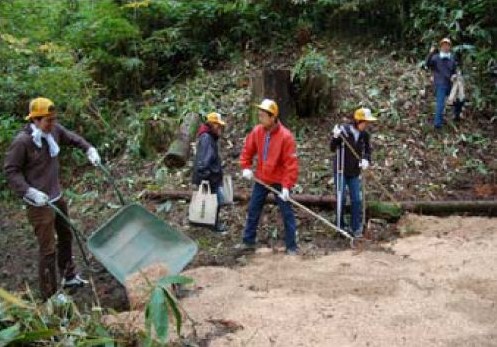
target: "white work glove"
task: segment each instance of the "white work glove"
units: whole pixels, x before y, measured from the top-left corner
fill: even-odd
[[[37,189],[32,187],[29,187],[24,197],[35,203],[35,205],[39,206],[43,206],[47,204],[49,200],[49,199],[48,195]]]
[[[359,165],[362,169],[362,170],[366,170],[368,169],[370,165],[368,160],[366,159],[362,159]]]
[[[101,161],[101,159],[97,151],[94,147],[90,147],[87,151],[87,153],[86,153],[89,160],[94,166],[96,166],[100,165]]]
[[[335,138],[339,138],[342,131],[342,127],[338,125],[335,125],[334,129],[333,127],[333,137]]]
[[[283,188],[280,194],[278,195],[280,199],[284,201],[288,201],[290,193],[289,194],[289,189],[287,188]]]
[[[243,169],[242,173],[242,177],[248,180],[252,180],[253,176],[253,173],[251,169]]]

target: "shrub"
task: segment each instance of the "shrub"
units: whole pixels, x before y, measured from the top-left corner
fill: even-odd
[[[314,49],[309,49],[297,62],[292,71],[291,79],[295,89],[297,114],[302,117],[309,117],[322,115],[332,107],[333,103],[333,90],[335,75],[331,68],[328,57],[318,52]]]

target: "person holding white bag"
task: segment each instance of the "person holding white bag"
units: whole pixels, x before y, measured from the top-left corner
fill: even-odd
[[[225,225],[219,221],[219,216],[220,206],[224,203],[223,184],[223,172],[221,160],[218,149],[218,140],[226,123],[222,119],[221,115],[216,112],[212,112],[207,115],[206,123],[202,124],[197,133],[196,155],[194,163],[192,182],[195,185],[201,185],[203,181],[209,181],[210,190],[216,194],[218,204],[216,214],[216,220],[212,230],[223,235],[228,232]]]

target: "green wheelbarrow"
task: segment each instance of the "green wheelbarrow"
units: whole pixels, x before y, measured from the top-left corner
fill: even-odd
[[[95,231],[90,236],[86,241],[88,249],[103,266],[123,285],[127,277],[148,266],[159,263],[165,265],[170,275],[179,274],[198,252],[198,245],[190,238],[150,212],[141,205],[136,203],[126,204],[109,171],[100,164],[101,168],[114,188],[123,207]],[[90,265],[83,248],[81,240],[82,235],[54,204],[50,204],[70,225],[83,255],[86,265]]]

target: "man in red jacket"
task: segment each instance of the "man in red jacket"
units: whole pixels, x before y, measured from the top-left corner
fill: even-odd
[[[257,155],[257,163],[255,177],[261,181],[281,191],[277,198],[277,202],[285,225],[285,241],[287,254],[293,255],[297,254],[296,233],[296,226],[295,217],[291,205],[288,201],[290,189],[295,185],[298,177],[298,162],[296,152],[296,144],[293,136],[290,131],[278,121],[278,106],[273,100],[265,99],[257,106],[259,110],[258,116],[260,124],[255,127],[246,138],[240,159],[240,163],[243,170],[242,176],[250,181],[254,175],[251,169],[254,156]],[[243,235],[243,249],[254,249],[256,241],[256,231],[262,209],[269,191],[264,185],[255,182],[249,204],[247,221]]]

